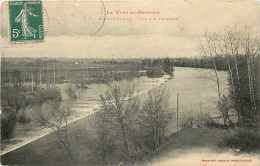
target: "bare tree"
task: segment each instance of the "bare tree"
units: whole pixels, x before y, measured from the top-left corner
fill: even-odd
[[[203,56],[207,57],[207,56],[211,57],[212,61],[212,64],[216,79],[217,89],[219,99],[221,98],[220,83],[220,77],[219,79],[218,69],[216,63],[215,57],[219,55],[218,52],[218,47],[217,49],[218,41],[218,37],[216,33],[211,34],[207,33],[205,33],[204,36],[205,41],[200,43],[200,48]]]
[[[105,94],[100,96],[101,103],[101,107],[104,113],[106,120],[108,126],[113,129],[113,133],[114,131],[118,137],[115,139],[120,140],[121,140],[123,144],[124,150],[123,150],[126,157],[130,157],[131,155],[131,145],[130,147],[131,141],[131,124],[133,124],[132,119],[135,119],[130,116],[135,116],[134,112],[137,111],[138,107],[138,103],[137,96],[135,96],[134,90],[134,86],[130,84],[126,85],[125,86],[120,83],[116,81],[109,85],[109,89]]]
[[[115,138],[115,136],[113,134],[113,126],[111,126],[111,122],[107,113],[105,110],[104,110],[97,112],[95,115],[95,119],[93,127],[94,127],[97,134],[96,143],[94,148],[95,148],[93,152],[95,153],[95,157],[99,157],[100,161],[104,164],[108,164],[107,161],[108,155],[113,153],[115,146],[113,138]]]
[[[224,125],[227,125],[231,123],[229,116],[229,113],[232,108],[231,103],[229,100],[229,98],[227,96],[223,95],[219,101],[218,104],[219,111],[221,112],[224,122]]]
[[[255,68],[256,70],[255,61],[257,56],[259,56],[260,52],[260,38],[257,36],[253,34],[248,31],[247,31],[243,34],[242,47],[242,52],[246,58],[247,69],[248,79],[248,86],[249,90],[250,98],[252,109],[251,116],[256,117],[257,110],[256,95],[256,75]]]
[[[257,99],[256,76],[258,71],[256,62],[259,57],[260,51],[260,40],[259,36],[248,28],[240,30],[234,26],[232,29],[227,29],[223,32],[208,34],[205,35],[205,42],[201,44],[202,52],[207,56],[215,57],[220,56],[224,56],[226,60],[225,65],[227,65],[230,80],[231,92],[231,98],[233,98],[234,104],[235,109],[237,113],[239,122],[254,120],[256,120],[257,114],[259,114],[259,105]],[[219,79],[216,73],[217,82],[219,91]],[[216,69],[216,65],[213,61],[213,68]],[[219,93],[219,99],[223,95]],[[250,99],[248,103],[247,97]],[[217,72],[215,69],[215,73]]]
[[[60,103],[60,101],[55,100],[51,100],[42,105],[41,109],[38,110],[37,119],[38,122],[54,131],[57,137],[57,141],[61,144],[71,160],[73,159],[72,151],[70,146],[68,134],[68,118],[70,114],[70,109],[66,107],[63,107]]]
[[[162,87],[158,87],[150,91],[144,101],[141,114],[140,117],[140,123],[144,126],[145,126],[152,143],[152,149],[155,150],[160,147],[162,143],[165,136],[165,130],[170,121],[172,117],[172,115],[169,111],[168,104],[168,98],[166,93],[166,89]]]

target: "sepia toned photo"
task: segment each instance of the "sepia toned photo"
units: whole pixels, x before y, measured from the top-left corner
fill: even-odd
[[[209,166],[260,166],[260,0],[84,0],[0,0],[0,13],[1,95],[0,106],[1,128],[1,157],[0,165],[37,166]]]

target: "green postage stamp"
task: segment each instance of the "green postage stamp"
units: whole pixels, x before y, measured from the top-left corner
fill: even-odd
[[[10,32],[10,38],[12,42],[31,41],[40,41],[44,39],[43,15],[42,12],[42,2],[39,0],[25,0],[21,1],[15,0],[17,1],[9,1],[9,10]]]

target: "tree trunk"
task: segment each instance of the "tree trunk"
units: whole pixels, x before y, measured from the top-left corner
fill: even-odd
[[[214,59],[213,60],[213,65],[216,78],[217,88],[218,95],[219,99],[221,98],[220,85],[219,76],[218,75],[216,63]]]
[[[130,155],[129,151],[129,147],[127,137],[125,126],[124,127],[123,120],[120,118],[119,117],[120,126],[123,139],[123,141],[128,158]]]

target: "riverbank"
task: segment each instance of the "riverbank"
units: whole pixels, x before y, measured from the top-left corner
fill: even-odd
[[[238,166],[258,166],[260,163],[260,152],[259,150],[253,153],[247,154],[249,153],[242,152],[238,149],[234,149],[224,146],[226,138],[231,136],[239,130],[242,130],[239,128],[233,129],[229,129],[209,128],[205,127],[203,128],[188,128],[181,131],[179,133],[173,134],[168,138],[169,141],[156,153],[153,155],[143,163],[139,163],[140,166],[158,166],[156,165],[165,166],[169,166],[173,165],[180,166],[178,165],[193,166],[199,166],[203,165],[212,166],[227,166],[231,165]]]
[[[73,113],[68,118],[68,124],[70,125],[78,121],[95,113],[98,109],[99,105],[98,106],[99,95],[105,92],[106,85],[100,84],[91,84],[88,90],[82,92],[80,98],[74,101],[65,101],[70,107]],[[42,126],[33,124],[29,124],[23,125],[20,124],[18,127],[20,131],[15,137],[7,141],[2,142],[1,149],[1,156],[8,153],[18,149],[39,139],[55,131],[46,126]],[[136,84],[136,95],[140,95],[154,88],[163,84],[168,81],[169,77],[166,75],[160,78],[154,78],[140,77],[135,80]]]
[[[260,152],[248,154],[240,152],[236,152],[235,149],[224,148],[220,146],[223,142],[224,138],[233,134],[235,130],[233,129],[226,129],[208,128],[187,128],[168,137],[166,144],[162,146],[158,152],[151,155],[147,159],[135,164],[138,166],[158,166],[156,165],[165,166],[179,166],[183,165],[188,166],[199,166],[203,165],[214,166],[224,166],[229,165],[236,160],[241,162],[232,163],[235,166],[258,166],[260,160],[259,156]],[[87,165],[97,165],[98,162],[96,156],[97,155],[93,149],[93,142],[95,142],[92,137],[95,132],[93,130],[91,121],[93,116],[91,116],[82,119],[70,125],[68,129],[70,144],[73,152],[74,160],[72,161],[64,154],[64,150],[57,141],[56,135],[52,133],[40,139],[9,153],[2,156],[2,164],[11,165]],[[113,163],[119,163],[118,158],[108,158]],[[221,162],[217,162],[221,160],[225,160],[230,162]]]

